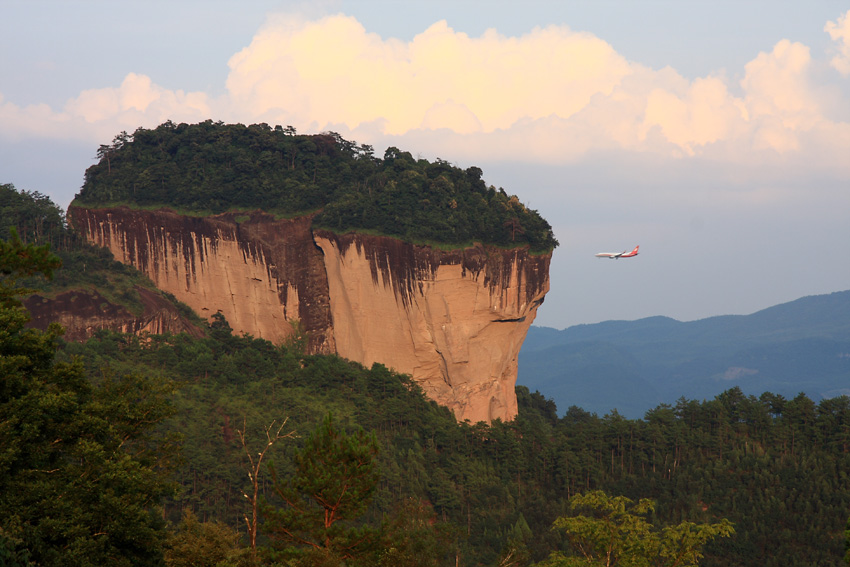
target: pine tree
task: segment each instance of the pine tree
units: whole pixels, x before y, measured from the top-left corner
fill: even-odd
[[[263,513],[266,518],[265,531],[275,542],[276,547],[292,545],[312,562],[320,559],[353,562],[374,557],[378,531],[368,526],[360,526],[355,523],[366,511],[379,479],[377,467],[378,442],[375,436],[359,429],[351,435],[341,431],[330,412],[295,457],[295,472],[291,478],[285,480],[280,478],[275,468],[271,466],[274,492],[283,502],[282,507],[264,506]]]

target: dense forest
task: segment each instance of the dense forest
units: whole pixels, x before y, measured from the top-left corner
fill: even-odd
[[[298,135],[292,127],[233,124],[208,121],[192,125],[167,122],[154,129],[138,128],[132,135],[124,132],[98,151],[99,162],[87,169],[84,184],[74,203],[91,206],[129,205],[143,207],[167,206],[189,214],[212,214],[236,210],[261,210],[288,217],[315,212],[314,226],[338,232],[354,230],[372,231],[418,243],[464,245],[479,242],[506,247],[528,246],[534,252],[549,252],[558,244],[550,226],[536,211],[526,208],[516,197],[483,182],[481,168],[473,167],[462,170],[441,159],[430,162],[390,146],[382,158],[374,157],[372,147],[351,142],[332,132],[316,135]]]
[[[850,398],[843,396],[814,402],[803,394],[790,399],[769,393],[753,397],[733,388],[710,400],[681,400],[649,410],[642,419],[627,419],[613,411],[602,416],[571,406],[561,418],[551,399],[518,386],[519,416],[509,423],[457,423],[450,411],[426,399],[414,381],[377,364],[369,368],[332,356],[304,355],[304,336],[282,345],[233,332],[224,317],[214,317],[203,338],[173,335],[139,337],[103,331],[84,344],[64,342],[56,325],[44,333],[27,328],[19,299],[39,284],[37,272],[62,278],[61,260],[37,243],[50,242],[34,215],[19,215],[8,240],[0,240],[0,561],[6,565],[537,565],[541,567],[606,564],[581,553],[594,528],[615,516],[628,523],[616,564],[738,566],[839,565],[843,562],[850,497]],[[35,210],[52,210],[48,198],[22,191],[0,203],[4,207],[16,199]],[[696,541],[678,563],[670,558],[670,541]],[[86,276],[70,276],[67,285],[95,286]],[[60,223],[56,244],[73,238]]]
[[[850,398],[835,398],[816,404],[803,395],[790,400],[767,393],[757,398],[733,389],[709,401],[682,400],[674,406],[660,406],[639,420],[628,420],[613,412],[601,417],[572,406],[561,419],[554,404],[539,393],[517,388],[520,414],[512,423],[457,424],[448,410],[428,401],[411,381],[378,365],[368,369],[332,356],[301,356],[295,347],[276,347],[260,339],[233,336],[222,320],[204,340],[184,336],[139,338],[105,333],[83,345],[66,345],[61,356],[78,355],[93,375],[106,366],[120,372],[154,374],[180,385],[169,430],[183,434],[186,463],[179,473],[181,496],[165,507],[173,522],[187,506],[201,519],[216,519],[238,528],[245,509],[245,456],[236,431],[248,427],[248,441],[263,446],[266,426],[282,418],[300,436],[283,442],[270,456],[282,475],[292,474],[292,454],[329,410],[344,427],[375,432],[380,445],[380,481],[367,519],[376,525],[407,497],[428,503],[438,517],[454,528],[464,565],[495,564],[508,542],[509,531],[521,520],[530,528],[526,542],[532,560],[541,561],[552,551],[567,547],[564,538],[550,528],[555,519],[567,513],[567,501],[574,495],[596,488],[635,499],[650,498],[657,502],[656,516],[665,524],[686,521],[709,522],[727,518],[735,525],[736,536],[710,545],[703,565],[838,565],[844,549],[843,528],[850,509]],[[264,483],[263,492],[273,501],[271,489]]]

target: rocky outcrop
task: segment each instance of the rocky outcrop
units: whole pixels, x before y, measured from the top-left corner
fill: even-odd
[[[234,330],[280,343],[293,334],[293,323],[297,321],[310,332],[310,350],[316,353],[335,353],[328,300],[328,287],[320,250],[313,243],[309,218],[281,219],[259,212],[249,214],[226,214],[213,217],[188,217],[165,210],[150,212],[125,208],[102,210],[85,209],[71,206],[67,212],[72,224],[92,242],[108,248],[117,260],[135,267],[149,277],[158,288],[169,292],[207,319],[220,311]]]
[[[524,249],[500,250],[478,246],[464,250],[442,251],[387,238],[350,234],[341,236],[317,231],[314,242],[322,249],[328,276],[330,302],[337,351],[342,355],[365,364],[379,362],[412,376],[431,398],[451,408],[459,419],[474,421],[510,420],[518,413],[514,389],[517,372],[517,358],[521,345],[548,288],[549,256],[531,256]]]
[[[142,334],[187,333],[194,336],[203,336],[202,331],[183,317],[174,305],[150,290],[135,286],[143,307],[141,314],[134,314],[123,306],[112,303],[95,290],[70,290],[51,297],[35,294],[25,298],[24,305],[31,315],[28,326],[44,330],[52,322],[56,322],[65,328],[64,339],[74,341],[83,341],[93,336],[97,331],[105,329],[125,333]]]
[[[169,211],[142,211],[127,209],[88,209],[72,206],[67,213],[73,225],[94,243],[108,247],[117,259],[140,269],[160,287],[208,318],[220,310],[234,330],[280,342],[292,335],[294,320],[308,333],[311,353],[334,353],[367,365],[377,362],[413,376],[429,397],[451,408],[459,420],[484,421],[513,419],[517,412],[514,390],[519,348],[549,286],[549,255],[530,255],[526,249],[505,250],[482,246],[446,251],[379,236],[311,231],[311,218],[277,219],[263,212],[227,214],[201,218],[182,216]]]

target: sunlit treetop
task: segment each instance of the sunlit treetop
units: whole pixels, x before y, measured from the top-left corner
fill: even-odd
[[[132,135],[122,131],[110,145],[101,145],[97,153],[98,163],[87,169],[84,184],[74,204],[95,207],[124,205],[143,207],[166,206],[189,214],[209,214],[258,209],[284,216],[315,214],[315,227],[336,231],[367,230],[412,241],[464,245],[479,242],[506,247],[528,247],[535,252],[551,251],[557,244],[550,225],[536,211],[526,208],[517,197],[483,182],[481,169],[473,166],[463,170],[443,160],[416,159],[409,153],[390,146],[382,158],[375,157],[371,146],[349,141],[332,132],[313,135],[298,135],[293,127],[231,124],[207,121],[197,124],[175,124],[169,121],[153,129],[138,128]]]

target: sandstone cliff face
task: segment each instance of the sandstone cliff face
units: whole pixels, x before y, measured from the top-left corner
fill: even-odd
[[[514,389],[517,373],[517,358],[521,345],[548,288],[549,256],[531,256],[524,250],[498,250],[481,247],[445,252],[388,238],[316,232],[315,241],[324,253],[337,349],[340,355],[367,364],[379,362],[414,377],[429,397],[451,408],[459,420],[484,421],[512,419],[518,411]]]
[[[148,276],[158,288],[169,292],[207,319],[221,311],[235,332],[246,333],[280,343],[293,334],[292,321],[300,321],[303,327],[311,332],[310,350],[317,353],[335,353],[328,305],[327,284],[321,253],[312,241],[309,218],[276,220],[271,216],[257,211],[251,215],[231,214],[200,218],[183,216],[166,210],[152,212],[127,209],[92,210],[69,206],[68,215],[73,225],[93,243],[109,248],[117,260],[135,267]]]
[[[64,292],[54,297],[47,297],[35,294],[25,298],[24,305],[32,316],[28,326],[45,330],[51,322],[57,322],[65,328],[64,339],[72,341],[85,341],[100,330],[106,329],[118,332],[140,334],[187,333],[194,336],[203,336],[202,331],[184,319],[173,305],[149,290],[137,286],[136,289],[143,305],[142,315],[135,315],[122,306],[113,304],[94,290],[76,290]]]
[[[260,212],[191,219],[168,211],[147,212],[124,209],[95,210],[69,207],[70,221],[94,243],[108,247],[117,259],[143,271],[159,286],[207,317],[220,310],[236,332],[244,332],[280,343],[293,333],[291,321],[297,319],[310,336],[309,349],[315,353],[334,353],[367,365],[378,362],[414,377],[429,397],[451,408],[460,421],[511,420],[517,412],[514,389],[519,349],[549,286],[549,255],[532,256],[525,249],[503,250],[480,246],[462,250],[442,251],[385,237],[311,231],[309,217],[281,221]]]

